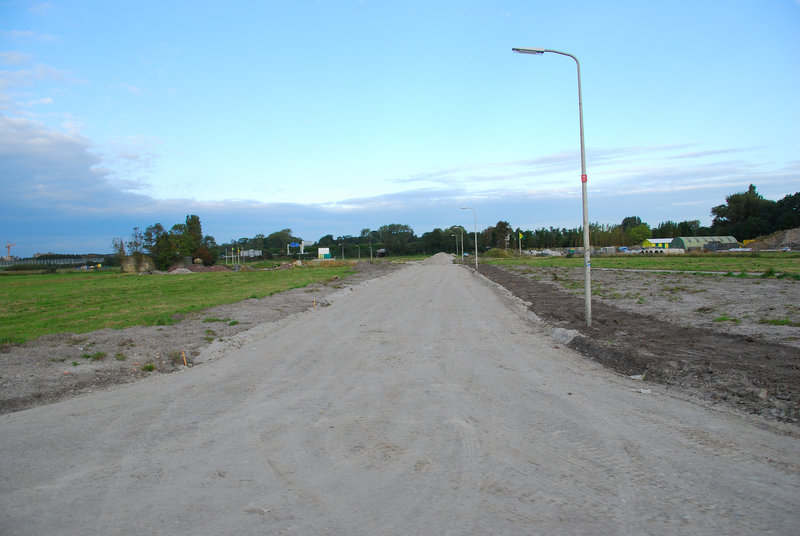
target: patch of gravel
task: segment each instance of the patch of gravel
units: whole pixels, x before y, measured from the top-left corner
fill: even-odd
[[[445,265],[453,263],[454,256],[451,254],[441,252],[436,254],[429,257],[422,261],[422,264]]]

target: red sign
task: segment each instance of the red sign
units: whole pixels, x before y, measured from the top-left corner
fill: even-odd
[[[588,179],[587,180],[587,175],[583,174],[582,176],[581,174],[581,179],[582,183],[586,183]]]

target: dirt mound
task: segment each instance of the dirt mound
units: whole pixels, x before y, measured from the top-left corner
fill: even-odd
[[[423,264],[442,265],[453,264],[453,255],[451,254],[440,252],[426,259],[422,262]]]
[[[186,268],[180,267],[176,267],[178,268],[172,268],[166,273],[180,275],[188,274],[190,274],[194,273],[190,270]]]
[[[231,270],[227,267],[222,265],[207,266],[200,264],[194,264],[186,267],[175,267],[169,270],[169,273],[174,274],[202,273],[213,272],[226,272]]]
[[[781,249],[785,247],[789,247],[793,250],[800,250],[800,228],[795,228],[776,232],[766,237],[760,238],[753,242],[748,243],[747,247],[757,250],[771,250]]]

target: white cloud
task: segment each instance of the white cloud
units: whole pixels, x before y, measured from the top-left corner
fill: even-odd
[[[32,69],[22,69],[14,71],[6,70],[0,71],[0,90],[4,89],[21,87],[30,85],[35,82],[45,80],[63,82],[81,83],[81,81],[74,78],[68,72],[59,70],[50,66],[40,63]]]
[[[22,118],[10,118],[0,114],[0,175],[6,199],[20,200],[32,207],[57,206],[68,211],[79,211],[107,207],[112,210],[113,204],[122,201],[120,191],[112,186],[105,174],[92,170],[102,162],[92,151],[91,141],[77,134],[64,134],[50,129],[38,122]],[[13,210],[13,205],[5,201],[5,210]]]
[[[21,64],[26,63],[31,60],[34,56],[31,54],[24,53],[16,51],[5,51],[0,53],[0,61],[9,64]]]
[[[118,82],[117,87],[124,89],[130,93],[137,95],[141,95],[145,92],[141,88],[122,82]]]
[[[11,41],[23,43],[44,42],[53,42],[59,39],[55,36],[47,34],[42,34],[31,31],[17,30],[7,30],[5,31],[0,31],[0,34]]]
[[[45,2],[43,3],[37,4],[30,7],[29,10],[32,13],[36,15],[44,15],[52,9],[53,5],[49,3]]]
[[[32,107],[42,105],[49,105],[54,103],[53,99],[49,97],[43,97],[45,98],[34,99],[29,101],[17,103],[23,107]]]

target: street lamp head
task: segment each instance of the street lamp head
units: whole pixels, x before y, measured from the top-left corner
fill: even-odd
[[[536,47],[530,48],[512,48],[512,51],[518,53],[527,54],[540,55],[546,52],[546,48]]]

